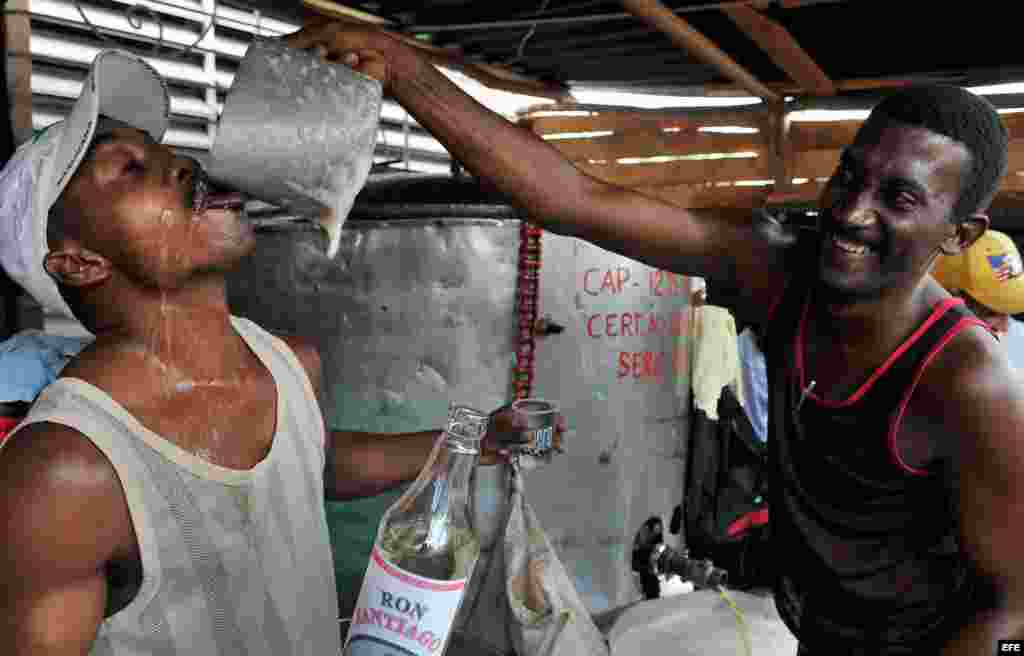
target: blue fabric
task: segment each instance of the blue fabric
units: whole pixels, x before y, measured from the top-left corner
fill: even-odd
[[[739,358],[741,364],[743,391],[744,395],[743,404],[757,437],[763,442],[767,442],[768,406],[768,389],[765,356],[758,346],[754,334],[750,328],[745,328],[738,337]]]
[[[1001,339],[1001,343],[1004,345],[1009,356],[1011,365],[1024,372],[1024,322],[1019,321],[1011,317],[1008,323],[1008,333]]]
[[[0,344],[0,402],[32,402],[43,388],[53,381],[68,362],[93,340],[89,338],[69,337],[48,334],[34,329],[18,333]]]

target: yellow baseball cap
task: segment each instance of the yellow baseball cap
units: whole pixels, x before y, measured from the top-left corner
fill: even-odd
[[[1000,314],[1016,314],[1024,312],[1024,266],[1019,252],[1011,238],[1002,232],[987,230],[978,240],[967,249],[955,256],[939,256],[931,274],[942,286],[952,293],[962,290],[986,307]]]

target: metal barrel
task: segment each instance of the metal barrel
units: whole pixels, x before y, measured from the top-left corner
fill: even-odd
[[[339,254],[332,260],[323,255],[324,237],[313,229],[259,232],[256,251],[228,281],[232,310],[273,330],[304,335],[319,346],[325,371],[324,413],[333,428],[386,433],[438,429],[444,425],[450,403],[491,411],[510,402],[520,326],[515,309],[521,225],[514,208],[480,197],[449,197],[443,183],[432,182],[425,201],[404,189],[401,214],[391,211],[397,205],[386,190],[367,189],[341,235]],[[538,309],[566,330],[536,341],[534,395],[556,401],[569,424],[565,454],[526,474],[527,496],[587,606],[596,613],[641,598],[629,564],[633,535],[648,516],[660,515],[667,526],[673,508],[682,502],[689,400],[689,282],[566,236],[543,234]],[[379,516],[398,495],[330,506],[342,611],[358,592]],[[374,197],[390,199],[386,220],[373,219]],[[492,207],[485,213],[467,209],[471,204]],[[447,218],[436,210],[440,204],[451,209]]]

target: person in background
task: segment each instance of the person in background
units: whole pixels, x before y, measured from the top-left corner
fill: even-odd
[[[1024,265],[1017,247],[1009,236],[1001,232],[989,229],[971,247],[955,255],[943,256],[937,259],[932,275],[949,293],[963,299],[966,305],[976,316],[990,325],[1004,346],[1012,364],[1019,370],[1024,371],[1024,324],[1010,316],[1024,312]]]

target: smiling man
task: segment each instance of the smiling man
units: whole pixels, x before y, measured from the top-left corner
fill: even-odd
[[[0,261],[6,271],[48,311],[79,319],[96,337],[42,393],[0,451],[0,527],[0,653],[27,656],[215,655],[334,656],[340,649],[337,600],[323,499],[372,495],[415,477],[433,446],[437,431],[388,436],[327,431],[316,399],[322,373],[315,349],[297,339],[281,339],[228,312],[225,273],[254,246],[253,230],[239,215],[240,196],[211,194],[198,165],[157,144],[167,126],[168,98],[161,79],[141,58],[109,50],[98,56],[70,117],[21,147],[0,174]]]
[[[965,249],[987,229],[986,211],[1006,167],[1007,133],[989,103],[959,88],[932,86],[903,90],[877,106],[842,159],[821,200],[821,233],[788,249],[764,238],[746,213],[687,211],[586,176],[541,139],[486,110],[452,85],[418,53],[386,33],[350,25],[315,24],[289,38],[295,47],[319,47],[325,56],[373,76],[469,169],[502,189],[550,231],[579,237],[662,269],[703,277],[736,293],[732,309],[750,323],[768,326],[765,342],[770,384],[771,522],[777,566],[776,601],[807,654],[992,654],[996,638],[1021,637],[1024,626],[1024,564],[1018,548],[1024,532],[1024,393],[989,330],[927,275],[936,257]]]

